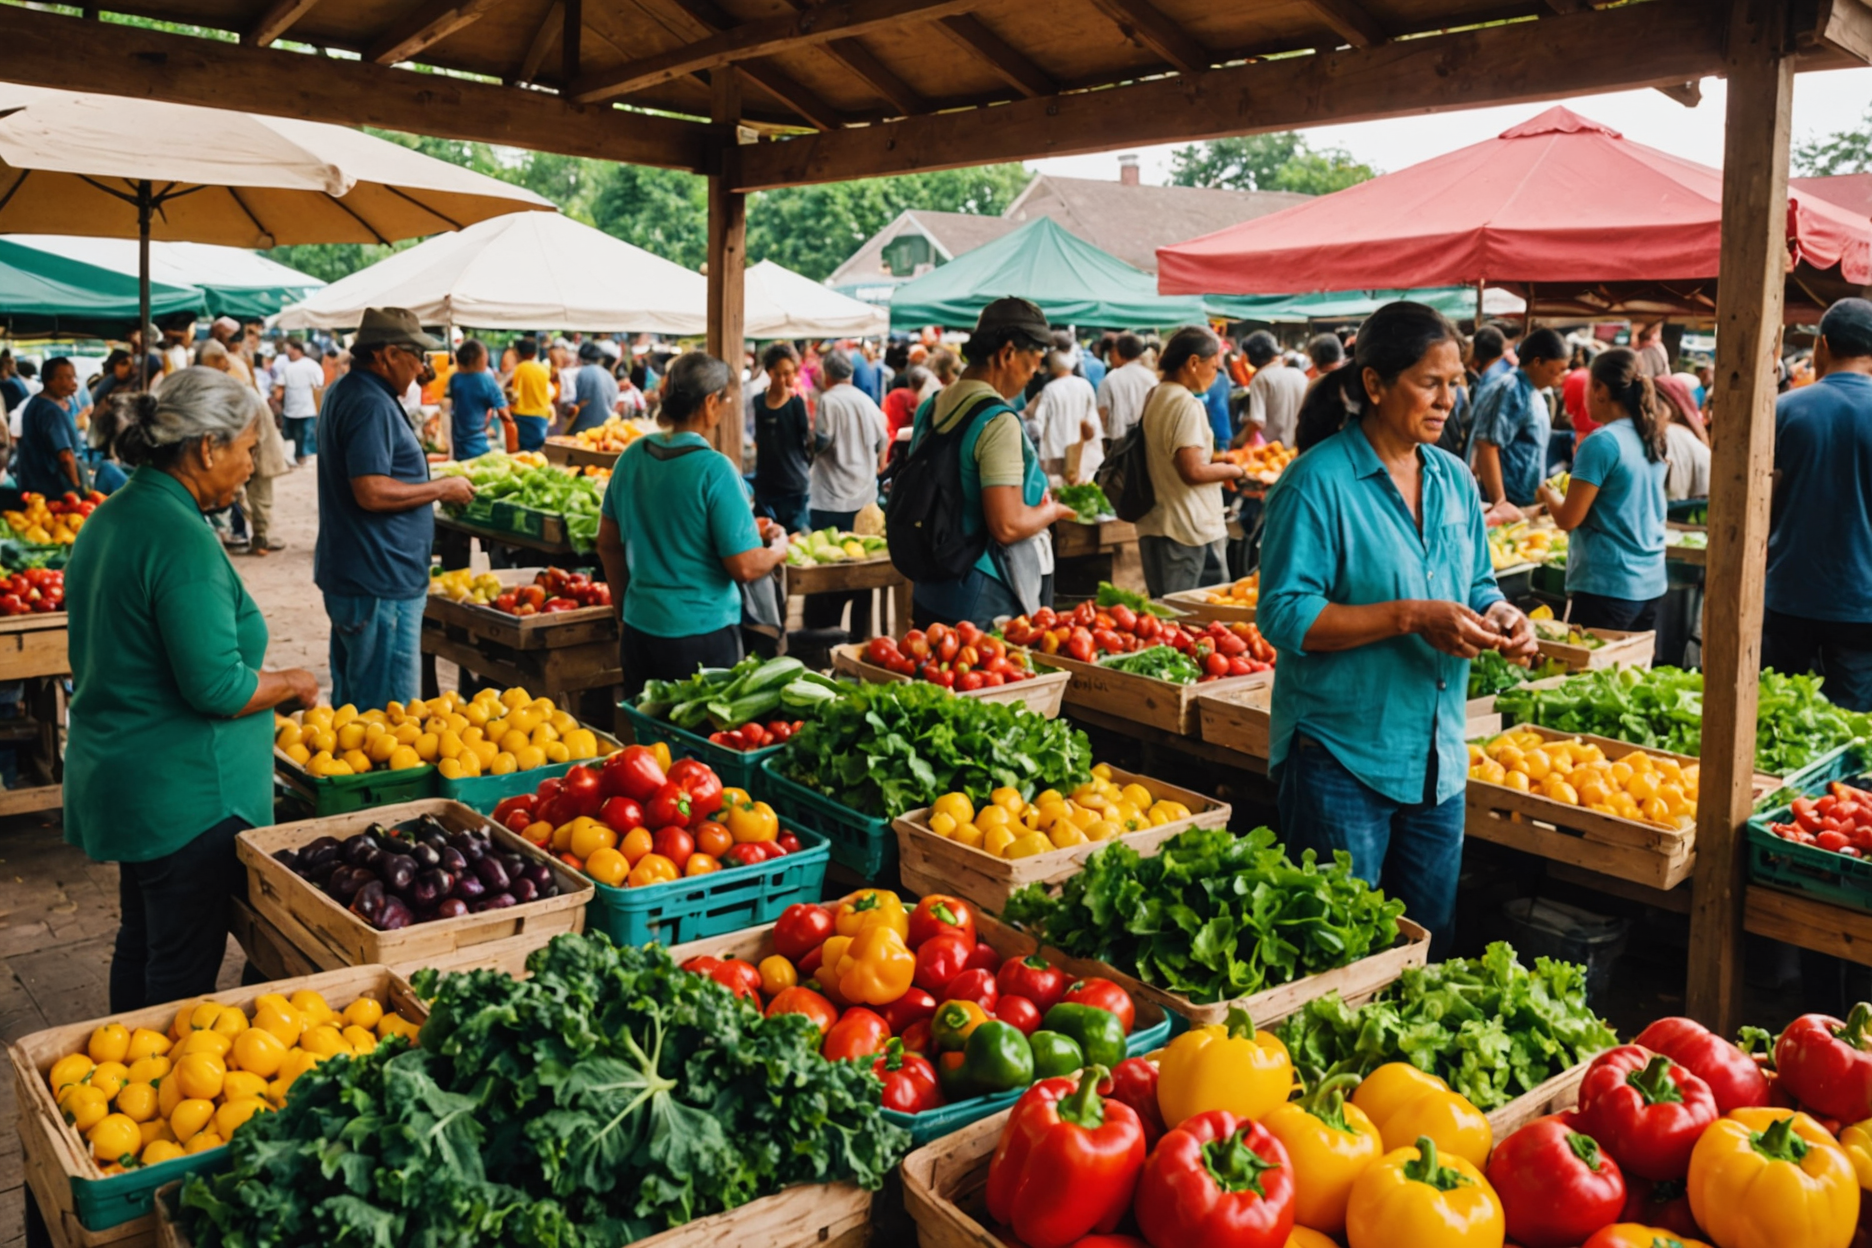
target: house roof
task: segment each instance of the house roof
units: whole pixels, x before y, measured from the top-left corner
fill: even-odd
[[[1037,215],[1049,215],[1070,232],[1138,268],[1154,273],[1157,269],[1156,248],[1220,230],[1306,202],[1313,197],[1295,193],[1142,185],[1040,174],[1010,206],[1005,216],[1018,225]]]
[[[919,232],[927,237],[948,261],[1003,236],[1018,227],[1019,223],[999,216],[924,210],[905,210],[870,238],[829,276],[826,283],[836,288],[867,285],[894,284],[904,279],[891,275],[883,266],[883,250],[890,242],[906,232]]]

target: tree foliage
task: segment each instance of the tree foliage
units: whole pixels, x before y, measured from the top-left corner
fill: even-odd
[[[1827,136],[1795,145],[1793,156],[1794,172],[1799,176],[1831,176],[1872,171],[1872,110],[1869,110],[1857,129],[1844,129]]]
[[[1226,138],[1183,147],[1172,153],[1171,185],[1253,191],[1286,191],[1318,195],[1340,190],[1375,177],[1378,171],[1355,160],[1343,147],[1313,149],[1298,132],[1282,132]]]

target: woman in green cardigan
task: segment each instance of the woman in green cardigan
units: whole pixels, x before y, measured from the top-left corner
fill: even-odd
[[[245,886],[232,841],[242,828],[272,823],[272,709],[313,704],[319,689],[311,671],[261,671],[269,631],[203,513],[227,507],[253,471],[253,451],[268,411],[256,391],[217,370],[193,366],[168,377],[159,393],[126,395],[92,419],[91,442],[136,469],[127,483],[91,516],[65,574],[73,681],[64,788],[64,836],[95,860],[119,863],[121,918],[110,977],[110,1009],[114,1013],[212,992],[226,946],[228,900]]]

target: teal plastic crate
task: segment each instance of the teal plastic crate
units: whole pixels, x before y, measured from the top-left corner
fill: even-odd
[[[490,814],[498,803],[507,797],[534,792],[545,779],[564,776],[574,766],[583,765],[602,766],[603,757],[542,766],[526,771],[517,771],[503,775],[483,775],[452,780],[437,773],[437,796],[461,802],[483,814]],[[619,745],[616,739],[595,729],[591,729],[600,741],[615,746]]]
[[[1003,1093],[977,1097],[953,1103],[919,1114],[909,1114],[885,1108],[883,1115],[888,1120],[911,1133],[913,1147],[921,1147],[936,1139],[959,1130],[1012,1105],[1027,1090],[1023,1088]],[[1157,1024],[1133,1032],[1127,1038],[1127,1056],[1140,1056],[1162,1047],[1171,1035],[1172,1023],[1178,1016],[1167,1011]]]
[[[73,1176],[69,1178],[75,1216],[87,1231],[102,1232],[153,1213],[156,1190],[169,1183],[182,1181],[195,1174],[206,1174],[218,1170],[227,1163],[227,1148],[219,1148],[133,1169],[123,1174],[96,1179]]]
[[[1791,822],[1790,800],[1794,795],[1814,796],[1836,781],[1857,779],[1872,770],[1872,747],[1854,744],[1835,751],[1791,777],[1770,799],[1777,805],[1749,819],[1747,841],[1748,871],[1751,882],[1803,894],[1858,910],[1872,911],[1872,862],[1781,839],[1770,830],[1770,824]]]
[[[819,902],[829,855],[828,840],[808,830],[795,830],[802,846],[798,852],[750,866],[731,867],[715,872],[639,888],[616,888],[594,882],[595,896],[586,909],[586,929],[602,931],[618,944],[640,945],[654,941],[670,946],[773,922],[788,907],[798,902]]]
[[[274,755],[277,777],[290,795],[311,810],[311,817],[323,817],[438,796],[438,775],[431,764],[387,772],[374,771],[360,775],[315,778],[276,750]]]
[[[709,742],[706,737],[644,714],[627,701],[617,704],[631,724],[636,742],[645,745],[662,742],[670,748],[673,756],[694,758],[710,766],[721,779],[725,787],[742,788],[758,799],[768,797],[762,788],[766,778],[761,768],[763,761],[775,755],[784,747],[776,745],[753,751],[737,751]]]
[[[891,819],[861,814],[780,774],[780,758],[770,756],[761,764],[763,795],[774,807],[784,827],[810,830],[831,840],[831,858],[868,881],[875,881],[895,872],[898,862],[898,844]]]

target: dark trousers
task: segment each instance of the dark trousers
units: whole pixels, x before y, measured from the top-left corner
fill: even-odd
[[[702,667],[728,668],[744,657],[739,624],[701,634],[671,638],[644,633],[620,623],[620,661],[624,679],[624,695],[635,699],[649,680],[682,680],[694,675]]]
[[[791,534],[805,531],[812,526],[808,501],[809,495],[804,493],[766,497],[757,495],[755,501],[755,511],[778,523]]]
[[[851,604],[852,612],[850,634],[855,638],[870,637],[871,592],[867,590],[805,595],[803,608],[804,624],[807,629],[839,628],[842,624],[846,603]],[[830,527],[848,532],[857,515],[857,511],[829,511],[813,508],[809,512],[811,529],[818,530]]]
[[[286,436],[294,448],[295,458],[301,460],[316,453],[316,417],[282,417]]]
[[[1770,610],[1764,612],[1762,666],[1786,674],[1820,673],[1825,679],[1824,693],[1830,701],[1846,709],[1861,712],[1872,710],[1872,623],[1830,621],[1801,618]]]
[[[234,852],[235,835],[251,825],[232,815],[207,829],[178,851],[156,859],[119,864],[121,921],[109,975],[110,1010],[114,1014],[213,993],[226,949],[229,899],[245,895],[245,874]]]
[[[931,624],[940,623],[953,627],[967,619],[986,631],[996,629],[998,620],[1024,614],[1023,607],[1011,590],[998,579],[973,568],[959,581],[927,587],[918,585],[916,591],[928,590],[935,603],[913,595],[913,626],[926,630]],[[1040,599],[1043,606],[1052,606],[1054,599],[1054,574],[1042,576]]]
[[[1580,627],[1640,632],[1655,629],[1662,596],[1648,600],[1629,600],[1586,593],[1570,593],[1569,598],[1571,607],[1568,617],[1570,623]]]

